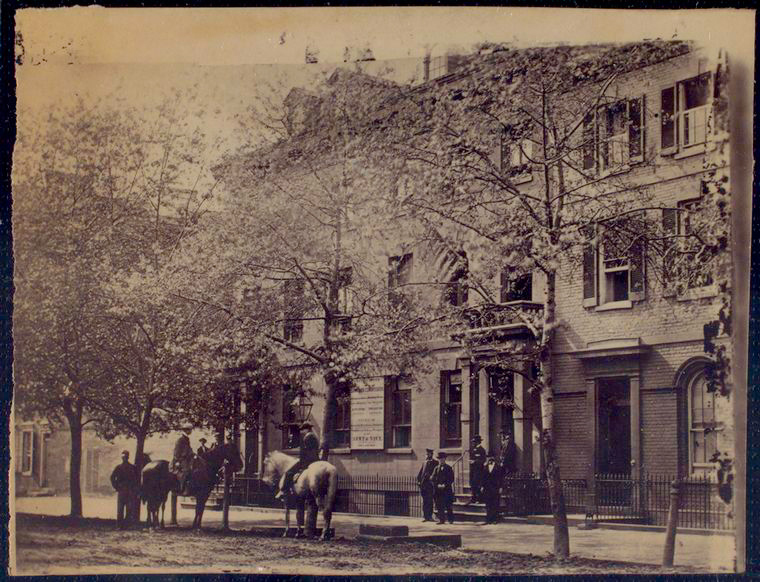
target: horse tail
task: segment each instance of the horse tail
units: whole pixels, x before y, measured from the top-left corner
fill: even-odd
[[[338,481],[337,474],[337,470],[335,467],[331,467],[327,474],[328,476],[328,487],[324,505],[324,511],[331,514],[332,512],[337,494],[337,485]]]

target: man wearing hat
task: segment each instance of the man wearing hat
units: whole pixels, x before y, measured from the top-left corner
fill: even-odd
[[[422,499],[423,511],[424,518],[422,522],[433,521],[433,503],[435,491],[432,482],[432,475],[439,462],[433,459],[433,449],[426,449],[426,458],[421,467],[417,477],[417,482]]]
[[[438,524],[444,524],[447,517],[450,523],[454,524],[453,507],[454,495],[453,491],[454,475],[452,467],[446,464],[446,453],[442,452],[438,452],[438,464],[435,468],[431,478],[435,491],[435,500],[436,510],[438,517]]]
[[[124,529],[127,525],[127,521],[132,517],[132,509],[134,505],[135,495],[139,486],[139,476],[137,468],[129,462],[129,452],[125,450],[121,452],[122,463],[116,466],[111,475],[111,481],[112,485],[117,492],[117,524],[120,529]]]
[[[474,503],[481,500],[481,489],[483,469],[486,459],[486,450],[481,446],[482,439],[478,434],[472,438],[472,445],[470,450],[469,473],[470,484],[472,495],[470,503]]]
[[[200,457],[204,458],[206,454],[207,454],[209,450],[207,446],[206,445],[207,439],[201,437],[200,441],[200,445],[197,450],[197,455]]]
[[[180,494],[187,494],[186,490],[192,466],[192,462],[195,456],[191,445],[189,436],[193,429],[189,426],[182,429],[183,434],[180,435],[175,443],[172,465],[172,470],[177,473],[180,484]]]
[[[299,461],[294,464],[284,475],[282,489],[274,496],[278,499],[291,489],[294,477],[297,472],[305,469],[313,462],[317,461],[319,457],[320,446],[319,439],[316,434],[312,429],[312,424],[307,421],[300,426],[303,432],[299,452]]]
[[[496,523],[499,517],[500,496],[500,492],[502,484],[503,474],[502,468],[496,460],[493,454],[488,454],[486,463],[483,468],[481,496],[486,505],[486,517],[485,524]]]

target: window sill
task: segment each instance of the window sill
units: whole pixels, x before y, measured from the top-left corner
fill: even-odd
[[[696,155],[703,154],[707,151],[714,149],[714,145],[709,146],[704,143],[682,149],[673,155],[673,159],[682,159]]]
[[[621,301],[611,302],[600,305],[595,308],[595,311],[605,311],[623,309],[631,309],[633,306],[633,302],[630,300]]]
[[[461,455],[462,453],[462,448],[460,447],[445,447],[439,449],[438,452],[443,452],[447,454],[448,455]]]
[[[352,451],[351,452],[351,448],[337,448],[335,449],[331,449],[329,450],[329,454],[342,455],[350,455]]]
[[[518,185],[530,182],[533,180],[533,175],[529,173],[525,174],[521,174],[517,175],[512,178],[512,182],[516,185]]]
[[[632,167],[628,164],[612,168],[609,168],[599,172],[599,177],[604,178],[612,176],[629,172]]]
[[[690,289],[677,296],[677,301],[690,301],[700,299],[713,297],[717,295],[717,289],[714,284],[708,286]]]
[[[388,454],[399,454],[397,455],[406,454],[411,454],[413,453],[413,449],[409,447],[407,448],[401,447],[397,447],[399,448],[389,448],[384,451]]]

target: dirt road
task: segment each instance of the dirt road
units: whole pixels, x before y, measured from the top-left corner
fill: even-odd
[[[389,546],[378,543],[343,539],[327,542],[257,537],[243,531],[234,531],[224,534],[215,528],[199,532],[184,529],[118,531],[113,520],[34,516],[21,514],[17,518],[17,569],[14,573],[24,575],[87,573],[91,574],[160,572],[196,573],[223,572],[297,574],[377,574],[396,575],[425,574],[466,575],[541,574],[666,573],[661,568],[649,565],[635,565],[578,558],[558,562],[549,557],[470,550],[442,548],[427,544],[408,544]]]

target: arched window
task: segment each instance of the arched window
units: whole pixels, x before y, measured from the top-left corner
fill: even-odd
[[[690,473],[708,471],[714,468],[714,464],[711,459],[717,450],[717,433],[720,429],[716,420],[715,409],[715,393],[709,391],[705,372],[704,368],[691,376],[687,384],[688,426],[688,443],[689,467]]]

